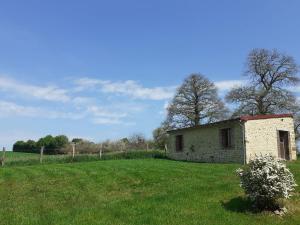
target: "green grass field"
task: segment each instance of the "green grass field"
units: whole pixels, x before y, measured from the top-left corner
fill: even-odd
[[[165,158],[165,154],[164,151],[153,150],[145,151],[141,150],[139,151],[117,152],[110,152],[102,154],[101,160],[122,159],[134,159],[155,158]],[[16,166],[35,165],[40,164],[40,154],[28,153],[10,152],[6,152],[5,166]],[[99,154],[77,154],[73,160],[72,155],[43,155],[43,164],[63,163],[80,162],[99,161]]]
[[[24,225],[28,224],[43,225],[72,225],[76,224],[85,225],[101,224],[106,225],[112,224],[117,225],[127,224],[134,225],[150,224],[169,225],[210,224],[214,225],[275,224],[300,225],[300,188],[297,187],[296,195],[286,204],[290,212],[282,218],[269,213],[254,214],[248,211],[250,205],[243,197],[243,193],[239,185],[239,181],[234,172],[240,166],[235,164],[209,164],[182,162],[160,159],[133,159],[131,160],[107,160],[87,162],[22,166],[11,166],[0,168],[0,225]],[[288,164],[299,183],[300,179],[300,161]]]

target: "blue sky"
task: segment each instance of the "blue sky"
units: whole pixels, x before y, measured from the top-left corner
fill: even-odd
[[[233,85],[241,83],[244,78],[242,74],[245,69],[245,58],[252,48],[274,48],[291,55],[300,63],[300,30],[299,1],[278,1],[274,0],[256,1],[131,1],[62,1],[30,1],[1,1],[0,16],[0,144],[9,147],[18,139],[34,139],[47,134],[65,134],[71,137],[82,137],[97,141],[124,137],[136,132],[142,132],[149,138],[153,129],[158,126],[165,116],[164,108],[176,88],[187,75],[193,72],[200,72],[216,83],[222,96]],[[299,95],[300,86],[294,90]]]

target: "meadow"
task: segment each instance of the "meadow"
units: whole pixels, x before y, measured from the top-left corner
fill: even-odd
[[[82,162],[97,161],[102,160],[125,159],[133,159],[156,158],[166,158],[165,152],[156,150],[141,150],[139,151],[133,150],[125,152],[124,151],[116,152],[111,152],[103,153],[100,158],[99,154],[76,154],[74,158],[69,154],[54,155],[50,155],[44,154],[42,162],[44,164],[63,163]],[[5,159],[5,166],[14,166],[35,165],[40,164],[40,154],[15,152],[7,151]]]
[[[182,162],[155,158],[155,154],[147,157],[134,159],[133,155],[124,159],[120,156],[115,156],[106,160],[85,160],[72,163],[59,163],[64,161],[55,161],[53,156],[49,156],[49,163],[32,165],[21,163],[9,164],[9,160],[14,161],[17,157],[21,159],[36,160],[37,155],[21,153],[9,153],[7,161],[8,165],[0,169],[0,225],[51,225],[70,225],[89,224],[117,225],[168,224],[173,225],[182,224],[186,225],[195,224],[231,225],[256,224],[276,224],[300,225],[300,187],[296,188],[296,194],[286,203],[289,211],[283,218],[268,212],[258,213],[251,212],[249,203],[245,198],[242,190],[239,186],[239,181],[235,174],[235,170],[241,166],[236,164],[217,164]],[[300,178],[300,160],[288,164],[299,184]]]

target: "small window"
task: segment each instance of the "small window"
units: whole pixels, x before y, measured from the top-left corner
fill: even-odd
[[[232,142],[231,137],[232,139],[231,130],[230,128],[224,128],[226,129],[221,129],[220,132],[220,137],[221,145],[223,148],[227,148],[231,147],[232,143],[230,142]]]
[[[177,135],[176,138],[176,151],[179,152],[183,151],[183,135]]]

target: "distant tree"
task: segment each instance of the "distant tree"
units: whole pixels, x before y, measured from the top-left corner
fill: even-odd
[[[296,139],[299,140],[300,138],[300,114],[298,114],[294,116],[295,126],[295,131]]]
[[[86,140],[82,140],[79,142],[75,142],[76,144],[76,152],[80,154],[85,153],[99,153],[100,145],[96,144],[93,142]]]
[[[81,138],[73,138],[71,142],[75,143],[79,143],[83,141],[85,141]]]
[[[129,141],[127,137],[120,139],[121,142],[127,144],[129,143]]]
[[[300,109],[297,99],[291,91],[287,90],[299,82],[299,78],[297,77],[298,67],[293,58],[293,57],[280,53],[276,50],[255,49],[250,52],[247,61],[247,68],[246,75],[249,79],[246,85],[234,88],[227,94],[226,99],[228,102],[238,105],[233,115],[251,114],[249,115],[262,114],[285,113],[287,112],[298,113]]]
[[[168,126],[175,128],[189,127],[199,125],[205,123],[213,122],[224,118],[227,111],[224,104],[218,96],[217,89],[214,84],[202,75],[200,74],[192,74],[185,79],[182,85],[178,88],[174,98],[171,103],[168,107],[167,122]]]
[[[63,147],[69,143],[68,137],[64,135],[59,135],[55,137],[56,145],[57,148]]]
[[[54,145],[54,139],[52,135],[48,135],[44,137],[43,137],[38,140],[37,144],[39,147],[46,146]]]
[[[153,134],[154,147],[158,149],[163,149],[165,148],[165,144],[167,144],[168,136],[167,132],[170,128],[168,127],[166,123],[162,123],[161,126],[155,129],[152,134]]]
[[[28,140],[26,143],[26,148],[27,152],[37,153],[38,152],[38,148],[36,142],[33,140]]]
[[[34,153],[38,152],[38,149],[35,141],[31,140],[27,140],[29,141],[24,142],[26,141],[18,141],[15,143],[14,143],[13,147],[13,151],[16,152],[23,152]]]
[[[119,146],[118,147],[122,150],[128,150],[128,146],[130,149],[130,142],[128,138],[126,137],[123,138],[118,141],[119,142]]]
[[[42,147],[40,146],[44,146],[45,148],[45,153],[49,154],[53,154],[58,153],[60,149],[61,149],[68,143],[68,139],[66,136],[62,135],[61,135],[54,137],[52,135],[48,135],[44,137],[39,139],[37,143],[37,146]]]
[[[136,134],[132,134],[128,139],[129,143],[129,148],[134,149],[145,149],[146,145],[146,140],[145,136],[141,133],[134,133]]]
[[[23,141],[17,141],[13,146],[13,151],[23,152],[38,153],[40,152],[40,149],[43,145],[45,148],[45,153],[49,153],[54,154],[52,153],[57,153],[66,146],[69,142],[67,136],[63,135],[59,135],[55,137],[51,136],[52,135],[48,135],[46,136],[41,138],[36,142],[33,140],[29,140],[25,142]]]
[[[26,150],[26,143],[23,141],[18,141],[14,143],[13,147],[13,151],[16,152],[25,152]]]

